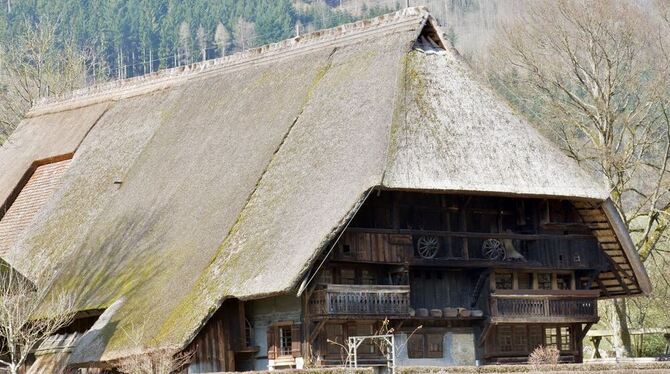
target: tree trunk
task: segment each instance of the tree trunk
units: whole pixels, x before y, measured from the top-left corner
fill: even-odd
[[[612,331],[613,338],[612,342],[617,358],[628,357],[632,356],[632,343],[627,318],[627,307],[625,299],[616,298],[612,300],[608,307],[610,309],[609,318],[610,327]]]

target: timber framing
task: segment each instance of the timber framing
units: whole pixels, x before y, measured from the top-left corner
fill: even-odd
[[[63,366],[107,368],[134,354],[178,349],[195,351],[190,373],[342,365],[342,346],[350,337],[394,334],[394,341],[408,348],[396,357],[403,366],[429,359],[444,365],[523,361],[539,345],[557,346],[565,361],[580,361],[582,335],[598,318],[597,299],[650,293],[649,279],[607,190],[474,77],[425,8],[408,8],[398,12],[294,38],[219,59],[92,87],[37,104],[0,150],[0,201],[6,206],[21,194],[35,164],[65,156],[71,160],[54,190],[17,231],[3,260],[30,279],[37,258],[60,266],[53,286],[76,295],[77,320],[69,328]],[[356,353],[360,364],[386,365],[384,349],[364,341]],[[128,333],[139,325],[146,330],[141,349]],[[37,365],[54,358],[54,347],[45,347]],[[10,226],[6,214],[0,222]]]

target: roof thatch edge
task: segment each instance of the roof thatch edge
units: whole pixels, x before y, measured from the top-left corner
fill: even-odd
[[[397,12],[317,31],[219,58],[172,68],[136,77],[112,81],[72,91],[60,96],[43,98],[34,105],[26,116],[33,117],[94,104],[103,101],[114,101],[168,88],[181,83],[195,75],[202,77],[222,71],[233,71],[237,68],[246,66],[251,63],[255,64],[271,62],[298,53],[302,53],[316,49],[347,43],[353,40],[367,38],[371,34],[378,35],[381,29],[389,32],[406,28],[413,24],[420,28],[425,24],[425,20],[430,18],[433,25],[437,24],[424,6],[405,8]],[[417,19],[421,19],[420,24],[416,23]]]

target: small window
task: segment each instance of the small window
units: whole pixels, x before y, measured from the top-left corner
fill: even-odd
[[[279,326],[278,329],[278,343],[279,354],[282,356],[288,356],[292,354],[292,330],[291,326]]]
[[[424,358],[424,340],[422,334],[414,334],[409,337],[407,345],[408,353],[409,358]]]
[[[570,328],[568,327],[561,327],[560,330],[560,350],[563,351],[570,351],[572,347],[572,341],[571,337]]]
[[[560,290],[567,290],[571,289],[572,278],[572,274],[557,274],[557,288]]]
[[[513,289],[513,274],[511,273],[496,273],[495,277],[496,281],[496,289],[501,290],[508,290]]]
[[[545,346],[549,346],[554,347],[562,351],[568,351],[572,350],[572,340],[570,327],[566,326],[559,327],[549,327],[545,328]]]
[[[244,326],[245,332],[245,341],[246,347],[250,347],[254,345],[254,329],[253,324],[248,320],[250,319],[245,318],[244,322],[245,322]]]
[[[497,330],[497,339],[498,345],[500,352],[510,352],[513,350],[512,333],[512,326],[499,326]]]
[[[545,346],[559,348],[558,345],[558,328],[554,327],[548,327],[550,328],[545,328]]]
[[[538,284],[538,289],[545,290],[551,290],[552,288],[552,274],[550,273],[539,273],[537,274]]]
[[[443,358],[443,334],[437,333],[415,333],[409,337],[407,345],[408,353],[409,358]]]
[[[351,257],[352,255],[351,245],[345,244],[342,247],[342,255],[346,257]]]
[[[428,358],[443,358],[443,334],[426,334],[426,345],[427,349],[426,356]]]

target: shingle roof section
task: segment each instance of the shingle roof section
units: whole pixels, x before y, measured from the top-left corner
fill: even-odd
[[[55,191],[60,187],[62,178],[71,160],[67,159],[47,164],[37,166],[25,185],[0,220],[0,257],[5,257],[14,243],[23,234],[35,217]]]

